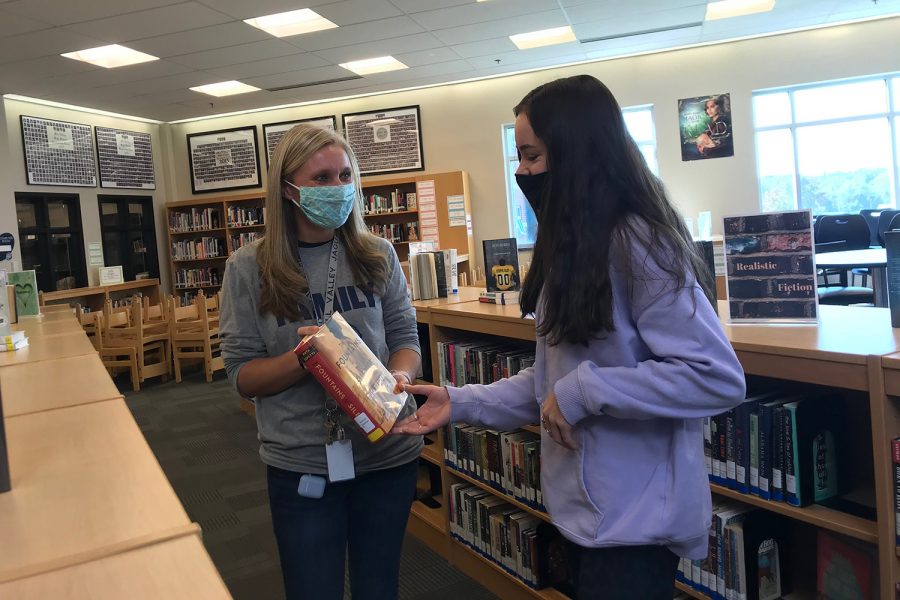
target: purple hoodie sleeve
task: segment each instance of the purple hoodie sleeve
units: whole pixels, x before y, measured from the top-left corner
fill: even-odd
[[[534,384],[534,370],[531,366],[513,376],[488,385],[469,384],[459,388],[447,386],[451,401],[451,420],[503,430],[512,430],[527,424],[537,423],[540,416],[539,406],[536,400]]]
[[[692,280],[689,287],[674,290],[674,282],[645,254],[633,261],[634,277],[631,292],[614,295],[617,302],[630,302],[632,326],[652,356],[633,365],[602,367],[587,359],[555,383],[554,389],[560,409],[567,420],[574,424],[591,415],[603,414],[622,419],[672,418],[677,419],[698,418],[718,414],[737,405],[743,400],[746,386],[743,371],[714,311],[698,286]],[[619,273],[619,285],[623,284]]]

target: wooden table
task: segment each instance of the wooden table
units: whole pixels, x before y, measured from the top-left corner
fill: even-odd
[[[29,338],[42,336],[75,333],[84,333],[84,330],[75,318],[69,319],[61,319],[57,318],[43,319],[39,317],[22,317],[18,323],[12,325],[13,331],[24,331]]]
[[[448,297],[425,300],[418,300],[412,301],[412,305],[416,311],[418,323],[429,323],[429,310],[432,308],[467,302],[478,302],[479,294],[485,289],[478,287],[471,287],[460,286],[458,294],[448,294]]]
[[[228,591],[196,534],[190,534],[32,577],[0,584],[0,596],[6,600],[29,600],[42,599],[65,600],[199,600],[231,599]]]
[[[6,418],[5,422],[13,490],[0,496],[0,583],[26,577],[109,556],[154,542],[197,531],[197,526],[191,523],[123,400],[118,399]]]
[[[72,312],[72,308],[65,304],[49,304],[41,307],[41,312],[47,314],[45,313],[58,312]]]
[[[43,362],[33,362],[9,366],[0,370],[0,399],[3,403],[3,414],[8,417],[106,400],[120,398],[121,394],[113,383],[97,354],[87,354],[79,356],[57,359],[50,364]]]
[[[855,268],[869,268],[873,279],[874,301],[875,307],[888,307],[887,285],[885,274],[887,260],[885,248],[870,248],[866,249],[819,253],[815,254],[816,268],[849,270]]]
[[[62,358],[91,354],[96,354],[96,350],[84,333],[61,334],[30,339],[27,347],[14,351],[0,352],[0,367],[26,363],[52,360]]]
[[[33,316],[29,318],[39,318],[46,322],[71,320],[77,323],[77,319],[74,314],[68,311],[58,311],[56,312],[51,312],[45,313],[37,317]],[[19,318],[20,321],[30,317],[23,316]]]
[[[77,302],[94,310],[102,309],[106,299],[123,298],[139,293],[149,297],[151,304],[158,304],[160,300],[159,279],[153,278],[108,285],[77,288],[41,293],[40,302],[44,311],[49,304],[60,303],[66,307]]]

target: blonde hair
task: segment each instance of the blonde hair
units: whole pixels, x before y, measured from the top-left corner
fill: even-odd
[[[326,146],[333,144],[339,145],[347,154],[351,165],[353,182],[357,190],[357,199],[361,198],[360,177],[356,158],[349,144],[335,132],[302,123],[286,132],[274,151],[268,170],[266,202],[266,225],[264,238],[258,243],[257,257],[262,279],[261,300],[259,310],[261,314],[269,313],[293,321],[301,320],[298,304],[304,299],[310,286],[299,267],[297,258],[296,209],[293,203],[283,197],[283,181]],[[357,283],[382,292],[387,281],[389,265],[377,239],[366,229],[361,213],[361,204],[358,200],[354,205],[349,218],[336,232],[346,252]]]

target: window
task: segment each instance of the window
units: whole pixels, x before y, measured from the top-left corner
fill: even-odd
[[[72,194],[45,194],[16,192],[15,197],[23,270],[35,270],[39,289],[46,292],[87,286],[79,196]]]
[[[152,200],[152,197],[102,195],[98,197],[105,266],[122,266],[124,280],[131,281],[140,278],[159,278],[159,268]]]
[[[814,214],[835,213],[855,213],[864,208],[895,208],[898,194],[898,160],[900,146],[900,76],[895,75],[755,92],[753,96],[753,105],[760,201],[762,212],[810,208]]]
[[[505,124],[502,131],[505,162],[510,235],[515,237],[519,248],[532,247],[536,238],[537,222],[530,206],[516,183],[515,175],[519,162],[515,141],[513,124]],[[623,108],[623,116],[628,130],[653,173],[658,175],[658,165],[656,155],[656,143],[652,107],[647,106]]]

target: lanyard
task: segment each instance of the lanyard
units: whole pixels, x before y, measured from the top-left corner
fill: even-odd
[[[311,287],[308,275],[303,267],[298,249],[298,262],[300,267],[307,279],[307,286],[306,297],[316,322],[320,326],[330,319],[334,311],[334,301],[336,282],[336,274],[339,246],[336,234],[333,240],[330,255],[326,287],[324,295],[324,305],[323,309],[324,313],[320,316],[317,311],[311,292]]]

